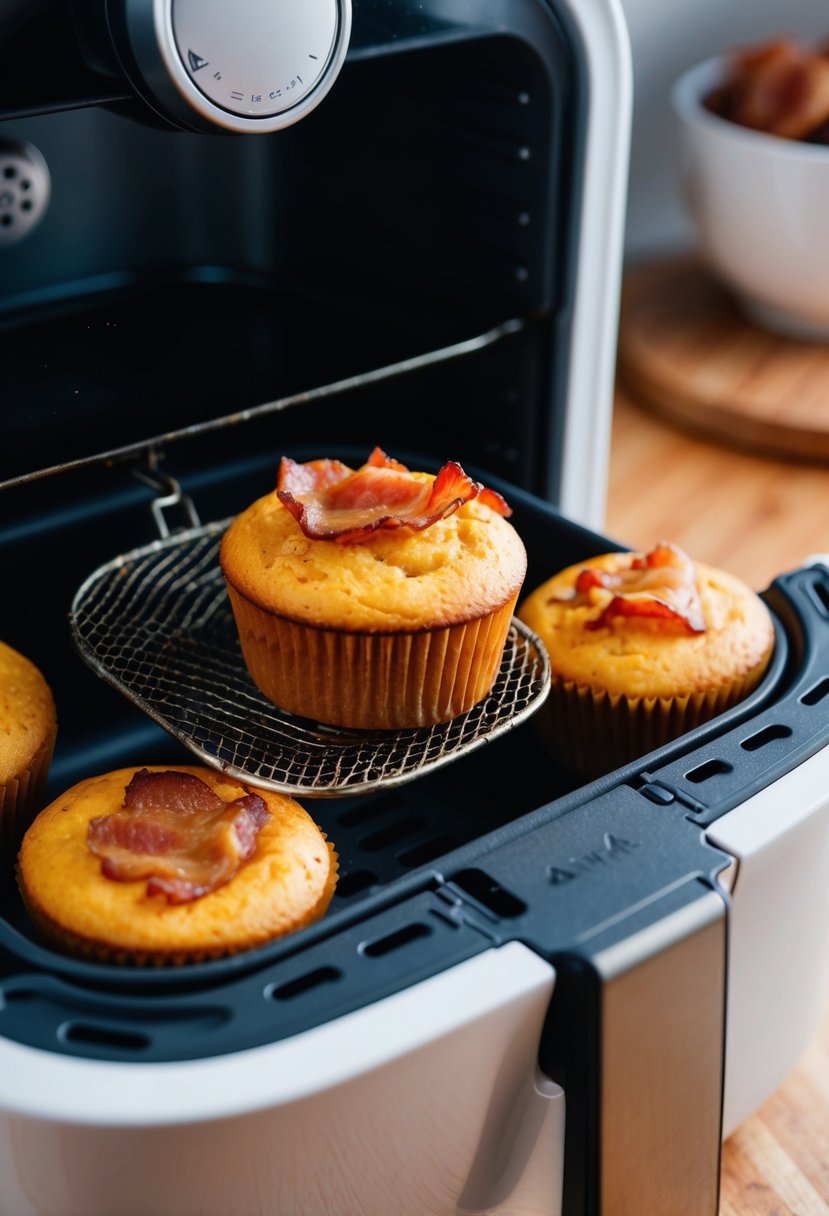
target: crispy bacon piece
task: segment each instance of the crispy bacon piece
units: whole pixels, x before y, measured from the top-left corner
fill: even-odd
[[[375,447],[365,464],[356,471],[336,460],[320,460],[299,464],[286,457],[281,460],[277,483],[277,496],[309,538],[348,543],[362,540],[379,530],[393,530],[403,527],[419,531],[452,514],[464,503],[476,497],[499,514],[507,517],[512,512],[500,494],[472,480],[456,462],[448,461],[433,480],[423,480],[411,473],[403,464],[388,457],[379,447]]]
[[[574,606],[595,603],[600,597],[592,593],[597,589],[612,591],[611,597],[596,617],[586,622],[585,628],[593,630],[609,625],[615,617],[638,619],[664,620],[690,634],[705,633],[706,625],[696,580],[694,564],[684,552],[673,544],[662,543],[646,555],[631,555],[630,567],[612,573],[592,567],[584,568],[577,577],[574,592],[566,599],[552,602],[565,602]]]
[[[164,895],[170,904],[190,902],[226,884],[255,851],[258,831],[269,818],[268,808],[259,794],[249,794],[227,803],[197,776],[174,771],[151,772],[145,769],[135,774],[126,789],[122,810],[90,820],[86,841],[91,851],[102,860],[102,874],[111,880],[124,881],[147,879],[147,895]]]
[[[722,117],[746,127],[791,139],[823,142],[822,129],[829,118],[829,62],[824,51],[812,51],[787,38],[776,38],[733,55],[729,76],[706,100],[707,107]]]

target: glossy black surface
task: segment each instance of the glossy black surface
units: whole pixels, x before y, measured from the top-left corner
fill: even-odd
[[[426,403],[425,424],[465,428],[494,394],[504,417],[519,417],[518,434],[502,442],[536,467],[516,479],[554,494],[554,446],[560,429],[580,191],[581,82],[568,37],[549,6],[536,0],[463,6],[451,21],[420,6],[363,3],[355,5],[355,50],[329,99],[301,123],[273,135],[236,137],[173,132],[97,106],[0,123],[0,138],[30,142],[43,153],[52,175],[52,199],[43,220],[25,240],[4,247],[0,272],[0,483],[155,441],[167,434],[465,339],[517,318],[533,328],[532,350],[504,361],[511,370],[479,373],[463,398]]]

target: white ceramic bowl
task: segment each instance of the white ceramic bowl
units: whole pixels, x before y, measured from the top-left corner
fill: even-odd
[[[672,100],[677,122],[682,188],[698,229],[702,252],[714,270],[736,291],[751,317],[767,328],[806,339],[829,340],[829,148],[792,141],[749,130],[715,115],[704,107],[704,99],[723,79],[728,59],[720,56],[691,68],[673,85]]]

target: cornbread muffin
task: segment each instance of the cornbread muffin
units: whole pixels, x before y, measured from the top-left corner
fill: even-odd
[[[285,502],[276,494],[265,495],[235,519],[223,539],[220,557],[246,663],[254,682],[270,700],[292,713],[336,726],[371,729],[395,729],[439,723],[465,712],[489,693],[498,671],[511,617],[526,570],[526,554],[519,536],[503,516],[509,509],[500,497],[470,481],[456,465],[449,474],[414,474],[375,451],[370,459],[389,462],[354,472],[335,462],[314,462],[315,470],[337,464],[337,488],[347,489],[351,499],[337,512],[326,507],[315,524],[321,536],[306,534],[304,514],[316,509],[315,491]],[[404,494],[415,495],[416,521],[402,520]],[[461,480],[476,488],[462,504],[451,498]],[[376,492],[375,482],[402,471],[399,479]],[[294,466],[299,484],[309,466]],[[366,490],[360,481],[365,475],[372,482]]]
[[[9,646],[0,641],[0,842],[9,843],[15,848],[35,812],[41,805],[56,736],[57,725],[55,708],[51,692],[44,678],[35,665]]]
[[[550,654],[553,690],[538,718],[554,754],[561,764],[589,776],[610,771],[660,746],[737,703],[758,685],[770,661],[774,640],[773,622],[764,603],[735,576],[691,560],[674,546],[662,544],[647,555],[626,552],[610,553],[567,568],[534,590],[519,609],[519,617],[542,639]]]
[[[36,926],[56,946],[101,962],[155,964],[196,962],[244,951],[310,924],[323,915],[333,894],[337,872],[336,853],[302,807],[287,796],[263,790],[253,791],[233,779],[207,769],[183,766],[172,769],[123,769],[85,780],[69,790],[40,813],[25,835],[19,855],[18,880],[23,899]],[[204,894],[197,886],[184,899],[175,879],[106,877],[111,866],[116,872],[126,857],[137,868],[144,855],[128,856],[128,846],[137,847],[131,833],[121,830],[117,838],[122,847],[91,846],[96,825],[107,824],[118,813],[135,816],[136,810],[123,811],[127,788],[138,788],[156,773],[167,782],[185,777],[185,795],[168,797],[170,813],[188,818],[189,786],[195,778],[228,805],[239,798],[267,809],[258,819],[253,850],[231,876]],[[163,822],[134,829],[144,835],[140,847],[168,848],[167,828]],[[213,847],[200,850],[212,864],[217,852]],[[98,837],[113,839],[105,827]]]

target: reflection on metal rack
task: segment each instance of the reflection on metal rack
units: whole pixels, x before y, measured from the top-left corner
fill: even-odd
[[[498,676],[490,695],[466,714],[438,726],[393,732],[346,731],[299,719],[278,709],[257,690],[245,668],[218,561],[219,542],[229,521],[189,529],[116,558],[93,573],[78,590],[72,608],[72,634],[82,656],[92,668],[207,763],[258,786],[311,797],[351,795],[400,784],[457,759],[522,722],[543,704],[550,687],[549,659],[536,637],[514,619]]]

